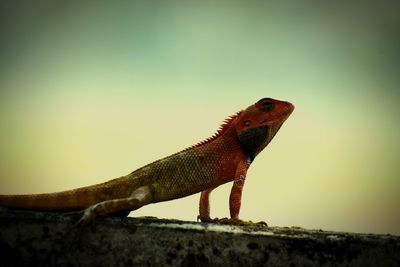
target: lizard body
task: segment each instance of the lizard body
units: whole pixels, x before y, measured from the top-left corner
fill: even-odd
[[[14,208],[38,210],[65,211],[85,211],[80,222],[85,223],[94,220],[95,216],[105,216],[115,214],[121,214],[126,215],[130,212],[148,204],[180,198],[196,193],[201,192],[199,207],[199,220],[204,221],[212,221],[210,214],[209,196],[212,190],[222,184],[233,181],[230,199],[230,214],[232,219],[238,219],[240,207],[242,190],[244,185],[247,170],[254,159],[270,142],[283,123],[293,111],[294,106],[288,102],[265,98],[226,119],[215,135],[193,146],[140,168],[127,175],[99,184],[56,193],[24,195],[0,195],[0,206]]]

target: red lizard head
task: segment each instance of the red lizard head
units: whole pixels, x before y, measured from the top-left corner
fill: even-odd
[[[238,114],[235,127],[238,138],[241,145],[248,155],[250,156],[251,160],[266,147],[278,131],[284,122],[294,110],[294,105],[288,102],[276,100],[269,98],[263,98]]]

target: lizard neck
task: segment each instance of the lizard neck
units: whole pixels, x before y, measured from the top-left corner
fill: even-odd
[[[255,154],[250,151],[246,150],[241,144],[236,132],[236,130],[234,127],[230,127],[225,130],[224,133],[219,136],[214,140],[212,142],[215,147],[216,148],[221,151],[224,151],[225,155],[229,154],[234,156],[232,157],[236,159],[237,160],[246,160],[249,165],[251,164],[255,157]]]
[[[227,137],[226,139],[231,141],[227,141],[227,145],[228,144],[235,147],[238,152],[236,153],[240,153],[243,154],[249,166],[252,163],[255,158],[257,154],[255,150],[253,149],[249,149],[245,146],[243,145],[241,141],[240,136],[238,136],[236,130],[234,129],[232,129],[226,133]]]

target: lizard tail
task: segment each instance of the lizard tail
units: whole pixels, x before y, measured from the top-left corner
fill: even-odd
[[[82,210],[94,203],[89,200],[88,196],[82,196],[80,190],[71,190],[69,191],[60,192],[54,193],[34,194],[18,195],[0,195],[0,207],[15,208],[19,209],[57,211],[73,211]]]
[[[0,195],[0,207],[49,211],[77,211],[82,210],[90,206],[103,201],[123,197],[129,195],[129,192],[132,192],[132,187],[135,187],[135,183],[129,182],[127,177],[120,177],[100,184],[54,193],[33,194],[17,195]]]

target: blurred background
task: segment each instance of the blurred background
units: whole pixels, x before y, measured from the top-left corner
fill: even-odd
[[[329,230],[400,234],[400,127],[399,123],[400,45],[400,6],[398,1],[294,1],[254,1],[246,4],[234,1],[122,1],[118,2],[38,1],[0,1],[0,194],[54,192],[98,183],[129,173],[135,169],[185,148],[212,135],[224,118],[248,106],[263,97],[271,97],[292,102],[297,107],[269,146],[256,159],[249,170],[243,196],[240,217],[245,220],[264,221],[277,226],[293,226]],[[131,216],[152,216],[190,220],[196,220],[199,194],[182,199],[148,206],[132,212]],[[229,195],[231,184],[226,184],[213,192],[210,215],[217,217],[229,217]]]

